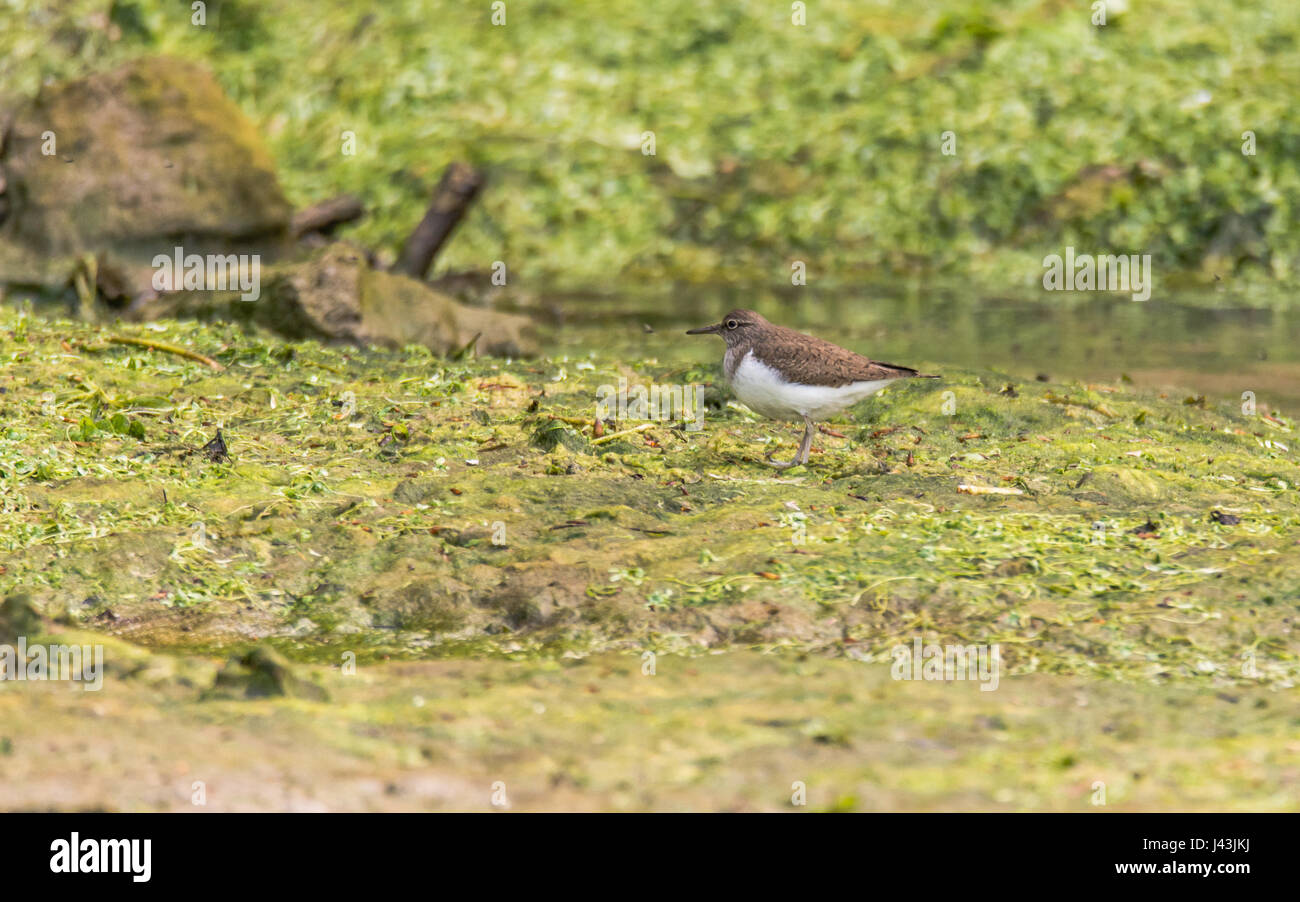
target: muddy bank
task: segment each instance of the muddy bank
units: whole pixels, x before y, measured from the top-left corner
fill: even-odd
[[[1008,382],[998,374],[949,370],[941,383],[893,388],[832,427],[845,437],[818,436],[812,467],[775,475],[759,462],[772,443],[792,443],[795,433],[728,405],[718,389],[699,433],[676,421],[591,425],[597,389],[620,379],[707,382],[714,376],[645,362],[633,370],[599,357],[519,363],[439,360],[422,349],[367,352],[250,338],[232,326],[160,325],[142,334],[201,350],[225,367],[221,372],[167,353],[108,343],[91,327],[11,315],[4,323],[6,436],[0,458],[8,508],[0,590],[26,589],[43,612],[156,649],[220,650],[268,640],[296,660],[334,660],[343,648],[373,658],[585,654],[607,648],[677,650],[779,645],[875,659],[919,632],[942,641],[1002,642],[1009,670],[1290,685],[1295,677],[1294,607],[1300,523],[1291,421],[1198,399],[1168,398],[1123,386]],[[194,452],[221,428],[231,459],[220,463]]]
[[[579,661],[451,661],[359,666],[352,674],[318,668],[332,700],[198,700],[199,691],[180,682],[152,683],[145,677],[118,678],[98,694],[48,684],[0,684],[0,716],[23,731],[0,732],[6,781],[0,782],[0,810],[333,811],[666,810],[807,811],[957,810],[1006,811],[1295,810],[1295,695],[1254,688],[1211,694],[1186,686],[1091,683],[1039,674],[1007,682],[988,694],[974,684],[891,681],[888,666],[837,659],[740,651],[697,657],[658,656],[651,674],[637,654],[606,654]]]

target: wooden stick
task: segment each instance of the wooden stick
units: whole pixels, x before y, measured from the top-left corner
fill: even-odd
[[[456,162],[448,165],[435,191],[429,207],[421,221],[408,238],[397,261],[392,268],[393,272],[402,273],[417,279],[424,279],[436,255],[459,222],[482,186],[482,175],[466,164]]]
[[[291,230],[295,239],[312,232],[318,232],[327,234],[339,225],[357,220],[364,215],[364,209],[359,199],[349,195],[343,195],[315,204],[295,213],[292,220]]]
[[[1021,489],[1012,487],[1002,487],[962,484],[957,487],[958,493],[977,495],[1022,495],[1025,493]]]
[[[211,358],[181,346],[149,339],[126,336],[119,336],[113,335],[106,338],[108,342],[139,347],[169,353],[202,363],[219,372],[224,370],[224,366]]]
[[[660,424],[654,423],[646,423],[633,428],[617,432],[595,439],[589,443],[593,446],[603,444],[619,438],[638,433],[651,429]]]

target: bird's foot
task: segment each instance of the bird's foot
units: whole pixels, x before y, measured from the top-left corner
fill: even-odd
[[[794,457],[789,461],[772,461],[773,450],[765,456],[765,463],[778,469],[790,468],[802,465],[808,462],[815,425],[812,420],[805,416],[805,428],[799,448]]]
[[[804,462],[800,460],[798,455],[788,461],[783,461],[773,460],[772,457],[775,451],[773,451],[764,456],[764,463],[777,469],[786,469],[801,465]]]

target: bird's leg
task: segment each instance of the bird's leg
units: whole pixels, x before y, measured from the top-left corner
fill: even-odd
[[[808,463],[813,437],[816,430],[816,426],[810,418],[805,415],[805,430],[798,455],[796,460],[804,464]]]
[[[805,429],[799,449],[794,458],[788,461],[778,461],[770,459],[774,452],[769,452],[765,459],[766,463],[778,469],[786,469],[807,463],[814,431],[816,425],[805,415]]]

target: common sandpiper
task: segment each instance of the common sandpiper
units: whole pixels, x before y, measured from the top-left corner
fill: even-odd
[[[818,338],[770,322],[752,310],[736,309],[715,324],[688,330],[686,334],[717,334],[727,343],[723,364],[724,376],[738,399],[755,412],[771,418],[805,423],[805,429],[797,455],[789,461],[772,460],[770,451],[766,463],[781,469],[807,463],[817,423],[876,393],[896,380],[907,378],[940,378],[906,367],[875,361]]]

